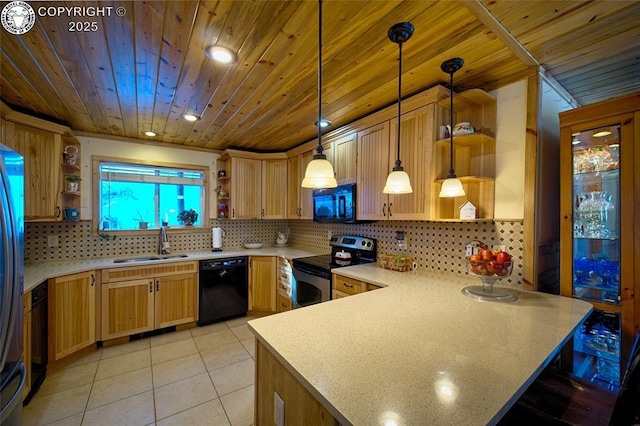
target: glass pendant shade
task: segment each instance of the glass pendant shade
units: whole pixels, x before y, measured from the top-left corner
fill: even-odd
[[[307,188],[319,189],[322,188],[333,188],[337,187],[337,182],[335,178],[333,168],[330,162],[325,159],[313,159],[308,165],[306,169],[305,176],[301,184],[302,187]]]
[[[405,171],[393,171],[387,176],[386,184],[383,190],[383,193],[390,194],[400,194],[413,193],[412,188],[410,183],[410,179],[408,175]]]
[[[449,197],[455,197],[464,196],[465,194],[461,181],[457,178],[448,178],[443,182],[441,190],[438,196],[442,198]]]

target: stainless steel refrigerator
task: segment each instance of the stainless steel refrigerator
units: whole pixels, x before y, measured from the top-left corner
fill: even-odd
[[[3,426],[22,425],[22,396],[26,378],[26,370],[22,355],[23,348],[22,309],[23,283],[24,202],[24,158],[20,155],[0,143],[0,314],[0,354],[1,358],[0,371],[0,401],[1,407],[0,422]]]

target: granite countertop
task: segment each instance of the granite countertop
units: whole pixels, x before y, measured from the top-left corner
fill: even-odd
[[[113,263],[117,259],[125,259],[131,257],[158,256],[154,254],[138,254],[134,256],[122,256],[115,258],[104,258],[60,261],[25,264],[24,283],[24,293],[28,292],[41,283],[48,279],[71,274],[98,269],[139,266],[170,262],[179,262],[210,259],[243,256],[275,256],[289,258],[294,258],[314,255],[315,253],[290,247],[266,247],[259,249],[241,249],[216,252],[211,251],[187,253],[187,257],[178,257],[140,262]],[[170,253],[171,256],[180,253]]]
[[[340,422],[346,425],[383,424],[407,425],[428,424],[492,424],[498,420],[556,354],[592,309],[590,304],[580,300],[534,292],[511,289],[519,298],[513,303],[485,302],[472,299],[460,293],[465,286],[481,284],[478,278],[417,271],[401,273],[382,269],[370,264],[340,268],[336,273],[386,287],[381,289],[250,321],[248,325],[257,337],[283,364]]]

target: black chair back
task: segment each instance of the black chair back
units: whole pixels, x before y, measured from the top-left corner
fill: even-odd
[[[633,347],[628,367],[623,379],[610,421],[610,426],[628,426],[640,424],[640,332],[636,337]]]

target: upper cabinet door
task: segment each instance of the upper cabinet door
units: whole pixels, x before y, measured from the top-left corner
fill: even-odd
[[[24,156],[25,162],[25,221],[56,221],[62,219],[60,205],[61,180],[62,138],[60,134],[37,129],[19,124],[5,122],[5,138],[3,142]]]
[[[262,204],[261,217],[264,219],[285,219],[287,206],[287,190],[283,186],[287,181],[287,159],[280,160],[262,160]]]
[[[383,220],[388,218],[388,207],[387,196],[383,192],[389,168],[390,148],[389,120],[358,132],[357,139],[358,160],[357,165],[357,216],[359,220]]]
[[[353,132],[335,139],[333,142],[334,158],[334,162],[333,162],[336,178],[339,185],[347,184],[356,182],[357,170],[356,164],[357,154],[357,132]]]
[[[389,208],[388,217],[392,220],[429,220],[431,182],[433,181],[431,170],[428,166],[432,160],[432,152],[434,137],[433,123],[434,105],[431,104],[401,115],[401,135],[400,156],[403,168],[409,176],[413,192],[409,194],[389,195]],[[394,166],[397,154],[397,119],[392,119],[390,128],[391,150],[390,154],[392,165],[390,171]]]
[[[256,219],[261,217],[261,173],[262,161],[256,159],[238,158],[232,157],[231,162],[232,177],[231,180],[231,219]]]

